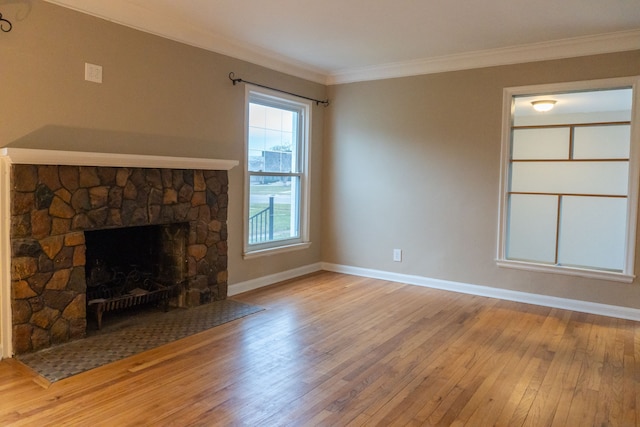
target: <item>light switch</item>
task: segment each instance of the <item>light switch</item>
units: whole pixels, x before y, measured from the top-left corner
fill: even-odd
[[[97,83],[102,83],[102,66],[88,63],[85,63],[85,80]]]

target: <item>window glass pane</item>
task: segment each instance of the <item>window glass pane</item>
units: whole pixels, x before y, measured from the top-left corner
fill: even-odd
[[[522,195],[510,195],[509,212],[507,254],[508,259],[548,263],[555,263],[558,196]]]
[[[295,238],[300,237],[299,216],[299,188],[300,178],[288,176],[269,176],[251,175],[250,180],[249,193],[249,244],[253,244]]]
[[[511,191],[516,192],[579,194],[615,195],[626,195],[628,184],[628,162],[623,161],[603,162],[516,162],[512,163]]]
[[[599,126],[577,127],[574,132],[574,139],[573,158],[578,159],[594,159],[598,158],[609,159],[628,159],[630,151],[630,125],[610,125],[608,126]]]
[[[583,197],[573,197],[567,196],[562,198],[562,210],[559,237],[559,256],[558,261],[560,265],[581,266],[620,271],[624,268],[627,198]]]
[[[249,106],[249,126],[263,129],[266,128],[266,115],[267,107],[263,106],[263,105],[251,103]]]
[[[266,148],[266,130],[263,128],[249,127],[249,149],[260,151],[264,151]]]
[[[263,107],[266,111],[266,122],[265,127],[269,129],[278,130],[282,130],[283,126],[283,116],[291,112],[272,107]]]
[[[265,131],[266,139],[265,148],[270,151],[281,151],[286,148],[286,149],[290,149],[290,147],[283,147],[283,130],[278,130],[268,129]]]
[[[249,162],[249,170],[253,171],[274,172],[298,172],[297,168],[297,125],[299,112],[251,103],[250,108],[249,129],[248,133],[250,156],[262,156],[263,160],[254,159]],[[259,164],[261,165],[261,169],[254,168]],[[258,150],[263,151],[258,154]]]
[[[264,153],[265,170],[271,172],[290,172],[291,162],[291,152],[268,151]]]
[[[512,158],[520,160],[525,159],[569,159],[570,132],[570,128],[545,128],[543,129],[514,129],[513,134]]]

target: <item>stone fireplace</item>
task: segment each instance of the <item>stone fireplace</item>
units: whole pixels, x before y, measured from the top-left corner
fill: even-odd
[[[104,262],[110,249],[122,253],[126,251],[115,244],[134,230],[159,226],[156,234],[133,239],[137,241],[148,241],[147,247],[134,248],[128,252],[149,252],[153,265],[146,267],[166,281],[182,281],[184,285],[174,304],[190,307],[225,298],[227,294],[227,243],[228,169],[238,163],[233,161],[154,157],[148,156],[101,155],[87,160],[87,153],[48,153],[49,162],[36,156],[37,162],[21,158],[25,151],[44,151],[13,149],[10,163],[5,163],[5,185],[10,182],[10,221],[8,234],[10,251],[11,345],[14,354],[26,353],[85,336],[87,321],[87,281],[91,282],[91,263]],[[112,237],[107,237],[87,252],[87,245],[108,230],[121,230]],[[5,345],[7,328],[4,324],[3,339]],[[132,263],[144,263],[146,257]]]

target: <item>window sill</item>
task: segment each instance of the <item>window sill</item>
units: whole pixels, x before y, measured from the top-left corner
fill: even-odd
[[[287,245],[264,249],[249,251],[243,253],[243,259],[251,259],[260,257],[265,256],[269,256],[293,251],[306,249],[310,247],[311,242],[303,242]]]
[[[513,268],[530,271],[539,272],[577,276],[593,279],[605,280],[628,283],[632,283],[636,276],[623,273],[584,269],[561,266],[556,266],[526,262],[506,260],[499,260],[501,259],[495,261],[499,267]]]

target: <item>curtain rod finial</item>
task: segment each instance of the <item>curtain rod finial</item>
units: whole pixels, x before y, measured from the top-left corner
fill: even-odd
[[[8,20],[5,17],[4,19],[1,13],[0,14],[0,30],[3,32],[10,32],[12,29],[12,23]]]
[[[238,83],[242,82],[242,79],[236,79],[235,76],[234,72],[230,72],[228,77],[232,82],[234,86]]]

